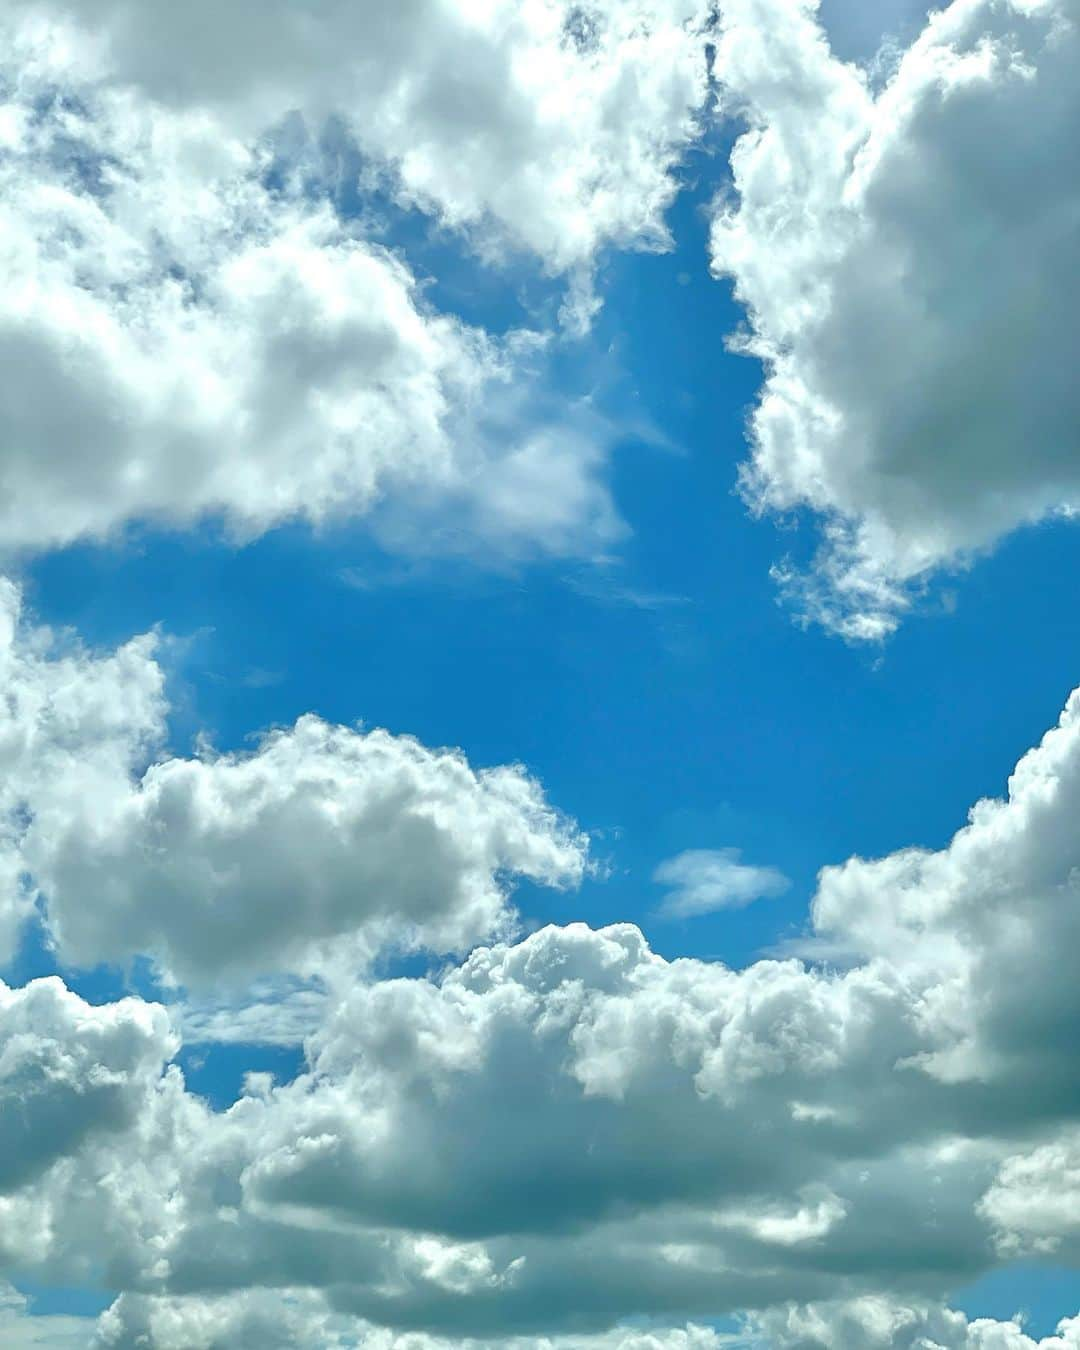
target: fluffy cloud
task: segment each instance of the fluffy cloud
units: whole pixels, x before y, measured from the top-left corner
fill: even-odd
[[[185,526],[209,518],[243,539],[294,517],[318,524],[364,515],[390,548],[596,553],[621,532],[603,475],[615,431],[584,410],[553,410],[544,397],[544,333],[493,335],[436,310],[404,259],[370,239],[371,196],[340,180],[365,174],[400,203],[428,212],[486,255],[524,248],[542,270],[573,274],[564,314],[570,328],[588,326],[593,258],[603,245],[663,247],[675,163],[697,131],[695,116],[706,96],[705,5],[689,0],[638,0],[632,5],[410,3],[382,9],[331,2],[298,11],[288,3],[219,9],[112,3],[73,6],[36,0],[7,6],[0,24],[0,263],[8,280],[0,310],[0,411],[6,438],[0,462],[0,549],[36,550],[112,534],[134,520]],[[326,149],[329,127],[341,154]]]
[[[215,1299],[159,1299],[124,1295],[101,1317],[92,1350],[131,1350],[145,1346],[160,1350],[283,1350],[335,1350],[362,1345],[367,1350],[489,1350],[491,1342],[449,1340],[414,1334],[400,1336],[350,1317],[333,1313],[322,1298],[306,1290],[281,1292],[253,1291],[238,1297]],[[657,1331],[620,1331],[596,1336],[532,1339],[502,1338],[498,1344],[506,1350],[718,1350],[728,1339],[704,1327]]]
[[[1053,1255],[1075,1260],[1080,1247],[1080,1136],[1074,1128],[1032,1151],[1006,1158],[980,1205],[981,1212],[995,1227],[1000,1248],[1005,1255]]]
[[[1067,1350],[1080,1345],[1080,1318],[1062,1321],[1055,1336],[1036,1340],[1025,1334],[1020,1323],[979,1319],[969,1322],[962,1314],[938,1307],[922,1305],[910,1306],[883,1297],[869,1297],[847,1303],[837,1302],[778,1310],[755,1320],[755,1329],[774,1350]]]
[[[76,1153],[87,1139],[104,1133],[121,1132],[133,1123],[149,1089],[178,1046],[163,1009],[132,998],[94,1008],[66,989],[58,979],[49,977],[12,990],[0,984],[0,1194],[12,1194],[38,1177],[60,1158]]]
[[[741,908],[759,899],[778,896],[789,888],[790,881],[776,868],[742,863],[738,849],[690,850],[664,862],[655,870],[653,880],[670,889],[661,906],[661,913],[669,917],[689,918],[724,909]]]
[[[163,755],[166,707],[152,638],[137,639],[112,656],[95,656],[19,622],[17,590],[7,584],[2,593],[3,639],[0,648],[8,693],[0,735],[5,775],[3,806],[6,935],[11,946],[36,894],[43,899],[45,925],[62,959],[83,967],[152,955],[167,973],[196,984],[225,973],[295,969],[333,940],[352,940],[354,957],[381,941],[455,951],[506,927],[510,919],[506,879],[517,875],[557,887],[579,881],[585,864],[585,838],[547,804],[538,785],[516,766],[474,771],[458,752],[429,750],[409,738],[332,726],[311,715],[269,736],[251,753],[182,759]]]
[[[1026,1345],[1017,1327],[982,1328],[924,1308],[1016,1252],[1070,1255],[1078,1106],[1074,1079],[1076,807],[1080,781],[1080,695],[1073,695],[1057,727],[1016,766],[1006,800],[980,803],[946,849],[849,862],[823,872],[812,910],[816,937],[849,958],[844,970],[770,959],[742,969],[656,956],[634,926],[552,928],[480,949],[434,977],[292,986],[283,1016],[307,1032],[303,1073],[282,1086],[254,1074],[231,1109],[215,1114],[168,1064],[178,1042],[162,1010],[132,1001],[91,1009],[54,980],[7,993],[0,1025],[0,1069],[9,1079],[2,1208],[8,1268],[71,1283],[100,1280],[123,1294],[99,1336],[167,1347],[181,1325],[204,1327],[206,1344],[235,1344],[316,1308],[327,1333],[488,1340],[601,1337],[637,1317],[658,1324],[814,1304],[782,1315],[807,1346],[833,1315],[853,1348],[937,1336],[947,1346]],[[18,624],[8,589],[9,762],[23,789],[8,805],[9,845],[41,884],[44,918],[62,953],[82,959],[147,953],[188,980],[308,964],[320,941],[349,954],[378,940],[469,941],[507,918],[504,872],[572,882],[583,867],[582,841],[517,769],[475,773],[460,756],[304,719],[242,756],[164,759],[161,672],[145,639],[109,657]],[[236,1026],[274,1021],[272,989]],[[899,1312],[873,1300],[885,1290],[902,1297]],[[275,1289],[299,1301],[272,1312]],[[207,1004],[204,1024],[234,1015]]]
[[[964,560],[1022,524],[1073,512],[1080,503],[1077,394],[1068,357],[1076,307],[1078,187],[1071,152],[1080,105],[1074,72],[1080,55],[1080,33],[1072,0],[958,0],[932,18],[879,91],[859,69],[833,58],[818,25],[814,0],[727,0],[722,15],[716,67],[730,109],[750,122],[732,155],[735,197],[719,204],[712,234],[714,268],[732,278],[751,325],[740,343],[766,363],[766,383],[752,423],[753,453],[743,478],[747,495],[760,508],[782,512],[807,506],[822,518],[825,543],[810,578],[780,569],[812,616],[854,638],[877,638],[894,627],[915,585],[935,568]]]
[[[9,284],[0,311],[0,402],[6,433],[1,469],[0,547],[33,550],[111,533],[133,519],[185,525],[212,516],[242,539],[295,516],[317,524],[386,507],[431,526],[452,506],[461,535],[501,548],[587,549],[618,528],[599,474],[609,432],[562,417],[546,424],[526,406],[539,339],[520,334],[498,341],[430,307],[404,261],[364,238],[325,201],[271,186],[271,151],[234,140],[206,115],[144,106],[113,89],[67,84],[47,63],[24,54],[10,78],[19,97],[10,104],[10,144],[0,158],[0,250]],[[395,544],[405,531],[389,522]]]
[[[306,1072],[284,1087],[253,1079],[232,1109],[217,1116],[189,1094],[176,1070],[161,1072],[175,1045],[162,1014],[137,1003],[90,1010],[53,981],[12,995],[63,1010],[55,1050],[27,1044],[19,1021],[0,1035],[24,1097],[27,1059],[48,1088],[42,1111],[5,1151],[13,1161],[6,1229],[39,1235],[7,1259],[51,1278],[87,1278],[93,1261],[125,1295],[101,1323],[101,1344],[171,1346],[187,1326],[213,1344],[241,1344],[300,1318],[332,1344],[364,1327],[437,1337],[587,1343],[635,1314],[660,1322],[803,1302],[815,1307],[762,1314],[778,1346],[919,1344],[1028,1347],[1021,1330],[874,1300],[884,1286],[935,1299],[1008,1255],[1007,1232],[1039,1251],[1062,1241],[1064,1208],[1046,1200],[1072,1166],[1054,1142],[1068,1104],[1017,1076],[998,1032],[1011,989],[979,981],[999,953],[998,929],[1017,915],[1044,945],[1072,907],[1066,882],[1076,866],[1067,781],[1080,757],[1072,703],[1060,726],[1019,765],[1008,802],[984,803],[946,851],[849,864],[823,876],[814,911],[823,935],[843,934],[862,960],[843,973],[769,960],[738,971],[694,960],[664,961],[633,927],[544,929],[519,943],[483,948],[437,979],[400,979],[336,990],[308,1043]],[[177,860],[204,848],[197,830],[169,849]],[[1072,1021],[1068,988],[1050,985],[1064,1026]],[[227,769],[258,775],[261,751]],[[243,895],[220,894],[223,910],[243,910]],[[273,1289],[298,1291],[275,1312]],[[237,796],[261,804],[258,784]],[[712,1346],[704,1330],[685,1344]],[[34,1004],[37,1037],[48,1020]],[[856,1299],[841,1309],[820,1299]]]
[[[935,990],[921,1005],[920,1020],[926,1034],[942,1043],[925,1063],[938,1076],[956,1081],[1010,1080],[1027,1104],[1051,1112],[1074,1112],[1077,1104],[1070,1065],[1075,1049],[1072,1028],[1080,1011],[1080,991],[1071,962],[1048,959],[1048,954],[1075,951],[1080,935],[1078,851],[1074,823],[1080,804],[1080,691],[1073,691],[1057,725],[1015,766],[1005,799],[980,801],[948,847],[939,851],[903,850],[879,860],[852,859],[841,867],[824,869],[813,905],[815,929],[862,959],[879,959],[902,967]]]
[[[263,1285],[318,1285],[337,1314],[429,1335],[488,1337],[596,1334],[630,1316],[708,1318],[746,1308],[854,1297],[835,1345],[916,1344],[943,1326],[957,1345],[1026,1345],[1018,1328],[963,1324],[952,1314],[890,1311],[871,1297],[884,1287],[935,1300],[1010,1254],[1004,1232],[1022,1232],[1026,1251],[1060,1246],[1067,1207],[1044,1201],[1072,1166],[1053,1149],[1062,1118],[1076,1116],[1065,1029],[1074,1023],[1075,980],[1048,980],[1036,952],[1073,950],[1074,780],[1080,760],[1075,697],[1055,730],[1017,766],[1007,801],[981,803],[947,850],[850,863],[823,873],[813,912],[820,936],[845,943],[856,963],[841,972],[767,960],[738,971],[694,960],[667,961],[652,953],[635,927],[544,929],[521,942],[480,949],[438,979],[388,981],[340,993],[307,1043],[308,1069],[293,1084],[253,1093],[182,1146],[157,1275],[143,1290],[204,1295]],[[808,1338],[821,1311],[790,1316]]]
[[[26,876],[20,845],[49,796],[55,793],[93,800],[150,758],[162,740],[165,711],[162,672],[154,658],[155,640],[151,635],[136,639],[106,657],[87,653],[69,636],[22,624],[20,591],[6,579],[0,579],[0,677],[5,695],[0,705],[0,957],[6,961],[15,949],[21,927],[33,910],[33,889]]]
[[[676,192],[671,170],[697,131],[696,113],[706,101],[707,79],[704,36],[712,7],[703,0],[540,0],[524,5],[505,0],[477,6],[461,0],[416,0],[390,7],[354,6],[339,0],[323,0],[299,12],[286,0],[235,5],[224,19],[217,7],[202,0],[179,15],[170,4],[104,0],[75,6],[59,0],[34,0],[14,6],[26,26],[39,30],[51,21],[54,40],[119,88],[135,88],[159,105],[209,113],[245,141],[297,110],[316,126],[335,115],[364,150],[392,172],[400,196],[454,226],[493,227],[513,244],[533,250],[552,269],[588,266],[602,243],[652,247],[667,241],[663,212]]]

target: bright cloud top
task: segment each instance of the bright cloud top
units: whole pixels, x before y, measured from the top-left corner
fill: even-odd
[[[1080,198],[1072,151],[1080,109],[1080,29],[1072,0],[958,0],[932,19],[879,91],[861,70],[833,58],[817,23],[813,0],[728,0],[722,7],[717,69],[727,107],[750,122],[732,155],[735,196],[719,201],[712,236],[714,269],[732,278],[751,325],[738,344],[765,362],[766,384],[752,422],[753,452],[744,474],[744,490],[755,505],[779,513],[807,507],[821,518],[825,544],[809,578],[783,566],[778,574],[810,616],[852,638],[877,638],[894,628],[916,585],[936,568],[962,562],[1023,524],[1074,512],[1080,504],[1077,387],[1070,358],[1078,298],[1076,225]]]

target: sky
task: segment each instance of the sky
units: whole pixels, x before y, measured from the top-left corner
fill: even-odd
[[[8,1],[0,10],[0,426],[0,1341],[16,1348],[446,1350],[1063,1350],[1080,1345],[1080,979],[1080,675],[1076,339],[1080,10],[1073,0],[956,0],[942,10],[830,0],[414,0],[396,5]]]

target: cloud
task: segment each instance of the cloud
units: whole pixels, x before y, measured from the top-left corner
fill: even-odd
[[[805,614],[852,639],[877,639],[891,631],[934,571],[966,562],[1024,524],[1073,513],[1080,504],[1080,468],[1075,431],[1079,410],[1069,357],[1078,276],[1075,221],[1080,202],[1071,153],[1080,96],[1073,74],[1080,50],[1075,8],[1068,0],[958,0],[931,19],[877,93],[863,72],[831,55],[810,0],[729,0],[723,7],[716,68],[727,110],[749,122],[732,155],[733,194],[718,201],[712,232],[713,265],[748,309],[748,328],[737,344],[765,362],[765,384],[751,423],[752,455],[742,474],[745,493],[756,509],[784,513],[808,508],[822,522],[822,549],[810,574],[783,563],[777,575]]]
[[[0,1014],[0,1091],[8,1094],[0,1215],[6,1268],[42,1282],[101,1283],[123,1295],[99,1335],[146,1335],[166,1347],[183,1318],[234,1345],[270,1320],[292,1325],[269,1291],[287,1289],[338,1333],[499,1342],[550,1336],[585,1345],[639,1318],[662,1328],[746,1312],[787,1317],[805,1337],[845,1303],[834,1344],[873,1345],[883,1297],[895,1326],[989,1348],[992,1334],[926,1308],[1019,1252],[1069,1257],[1078,1103],[1072,1071],[1078,988],[1066,954],[1076,950],[1076,800],[1080,782],[1080,693],[1013,773],[1005,800],[980,802],[947,848],[850,861],[822,872],[812,909],[815,934],[847,953],[844,970],[766,959],[738,971],[700,960],[660,958],[633,925],[548,927],[519,941],[499,940],[424,978],[377,979],[356,965],[356,950],[417,927],[417,942],[462,939],[509,917],[506,872],[571,883],[584,865],[582,841],[519,769],[473,770],[460,755],[304,719],[241,756],[163,757],[161,672],[145,639],[105,656],[16,622],[17,593],[10,587],[7,657],[14,696],[3,744],[20,785],[10,836],[42,884],[46,928],[69,959],[146,954],[192,982],[309,962],[316,980],[271,978],[176,1009],[176,1025],[192,1037],[304,1042],[303,1072],[280,1086],[255,1076],[228,1111],[212,1112],[169,1063],[179,1041],[165,1010],[134,1000],[92,1008],[53,979],[6,992]]]
[[[1080,762],[1076,697],[1053,732],[1017,766],[1006,801],[979,803],[968,826],[938,854],[905,852],[824,871],[814,905],[815,924],[858,959],[841,973],[788,961],[760,961],[744,970],[654,955],[633,926],[547,928],[519,942],[480,949],[436,978],[390,980],[339,991],[307,1043],[308,1069],[294,1082],[245,1100],[184,1143],[176,1188],[189,1199],[158,1249],[167,1267],[166,1290],[212,1295],[272,1283],[321,1287],[335,1312],[382,1326],[452,1338],[598,1334],[630,1317],[707,1319],[748,1309],[867,1298],[843,1316],[885,1345],[870,1314],[882,1292],[933,1301],[1009,1257],[1001,1233],[1023,1226],[1025,1246],[1061,1240],[1061,1209],[1001,1197],[1053,1167],[1045,1150],[1077,1110],[1069,1070],[1076,981],[1047,977],[1045,951],[1074,951],[1070,881],[1077,866],[1072,787]],[[960,1324],[945,1312],[902,1316],[916,1337]],[[212,1193],[235,1197],[226,1223],[195,1199]],[[954,1338],[957,1345],[995,1342],[975,1323]]]
[[[439,1338],[413,1334],[399,1336],[347,1315],[335,1314],[319,1295],[301,1291],[251,1291],[241,1296],[218,1299],[159,1299],[124,1295],[101,1317],[92,1350],[129,1350],[148,1345],[157,1350],[272,1350],[334,1350],[361,1345],[367,1350],[488,1350],[492,1343]],[[503,1350],[719,1350],[729,1339],[703,1326],[647,1331],[621,1330],[608,1334],[521,1340],[515,1338],[498,1341]]]
[[[1007,1158],[980,1204],[981,1213],[994,1225],[1000,1249],[1004,1255],[1044,1256],[1053,1253],[1074,1262],[1080,1249],[1080,1133],[1071,1127],[1052,1141],[1027,1152]]]
[[[49,977],[12,990],[0,983],[0,1121],[0,1195],[13,1193],[41,1175],[58,1159],[76,1152],[89,1136],[123,1131],[132,1121],[149,1086],[155,1082],[163,1062],[171,1057],[178,1045],[163,1009],[131,998],[94,1008],[67,990],[59,979]]]
[[[775,867],[742,864],[740,850],[731,848],[718,850],[688,850],[659,865],[653,875],[654,881],[671,888],[661,905],[660,914],[674,918],[691,918],[721,910],[742,908],[759,899],[776,897],[790,888],[790,881]]]
[[[332,116],[390,178],[400,197],[455,228],[478,230],[489,248],[504,242],[533,251],[552,271],[589,267],[601,246],[662,247],[668,238],[662,214],[676,192],[673,170],[698,130],[697,115],[708,93],[704,36],[711,10],[703,0],[594,0],[586,5],[564,0],[524,6],[505,0],[477,7],[462,0],[416,0],[386,10],[331,0],[300,13],[286,0],[265,4],[244,0],[223,20],[218,7],[201,0],[179,17],[168,3],[99,0],[75,6],[56,0],[31,0],[14,6],[13,20],[48,35],[59,58],[91,69],[112,88],[136,91],[153,106],[213,117],[233,137],[248,142],[296,110],[316,129]]]
[[[0,470],[0,550],[30,552],[116,535],[134,521],[181,528],[209,519],[242,541],[295,518],[319,526],[363,516],[389,549],[593,556],[623,532],[604,480],[616,430],[585,408],[555,408],[546,394],[549,334],[522,330],[495,336],[437,309],[403,256],[366,235],[362,219],[338,210],[335,184],[302,136],[297,150],[277,124],[295,104],[277,105],[271,123],[250,127],[214,102],[186,104],[124,83],[95,61],[111,33],[47,23],[48,6],[15,6],[7,10],[3,28],[4,143],[0,149],[0,258],[10,283],[0,304],[0,412],[7,430]],[[120,5],[108,14],[115,43],[134,42],[145,11]],[[244,43],[245,53],[274,50],[269,16],[259,13],[260,44]],[[154,25],[153,50],[166,54],[167,5]],[[312,64],[314,94],[328,87],[328,69]],[[328,19],[321,47],[347,39]],[[229,87],[241,97],[238,63],[229,69]],[[399,86],[416,89],[406,70]],[[291,9],[276,16],[289,29]]]
[[[429,750],[410,738],[331,725],[312,715],[266,735],[251,752],[180,758],[164,753],[166,704],[152,637],[137,639],[110,656],[55,651],[56,638],[19,621],[19,593],[8,583],[2,593],[8,696],[0,728],[0,753],[5,763],[2,865],[10,886],[4,901],[9,950],[38,895],[47,932],[62,960],[81,967],[151,956],[168,975],[196,985],[219,977],[325,967],[330,955],[361,962],[383,944],[461,950],[511,924],[508,881],[516,876],[555,886],[575,885],[585,868],[586,839],[547,803],[538,784],[515,765],[474,771],[459,752]]]
[[[162,741],[165,716],[164,675],[154,657],[157,641],[153,634],[137,638],[108,655],[96,655],[83,649],[72,635],[22,623],[20,590],[6,578],[0,578],[0,674],[5,694],[0,709],[0,961],[11,959],[23,926],[33,911],[33,892],[20,851],[21,842],[54,792],[93,802],[150,760]]]
[[[1067,1350],[1080,1345],[1080,1318],[1062,1321],[1055,1336],[1036,1340],[1025,1334],[1020,1321],[1000,1322],[988,1318],[969,1321],[963,1314],[939,1307],[907,1304],[883,1297],[869,1297],[845,1303],[840,1301],[800,1307],[794,1306],[754,1319],[754,1329],[773,1350],[922,1350],[933,1346],[934,1350]]]
[[[30,1315],[28,1300],[11,1286],[0,1285],[0,1335],[7,1350],[84,1350],[92,1333],[92,1322],[82,1317],[59,1315]]]

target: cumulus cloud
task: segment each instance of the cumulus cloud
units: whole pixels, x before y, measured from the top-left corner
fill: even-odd
[[[1056,729],[1018,765],[1008,801],[981,804],[947,850],[850,864],[823,874],[813,913],[821,932],[844,937],[858,961],[839,973],[790,961],[761,961],[740,972],[699,960],[664,961],[632,926],[547,928],[521,941],[482,948],[437,977],[336,986],[307,1038],[305,1072],[281,1087],[253,1079],[229,1111],[213,1114],[166,1065],[177,1043],[162,1012],[134,1002],[91,1010],[53,981],[10,995],[32,1009],[0,1034],[20,1099],[41,1102],[40,1117],[13,1116],[4,1230],[12,1235],[8,1263],[56,1278],[87,1277],[94,1263],[124,1296],[101,1322],[101,1344],[171,1346],[187,1326],[213,1344],[241,1344],[298,1318],[326,1335],[409,1336],[591,1346],[633,1316],[663,1325],[757,1308],[777,1346],[951,1345],[1028,1347],[1018,1326],[969,1324],[929,1303],[1018,1250],[1059,1251],[1069,1207],[1053,1203],[1074,1165],[1060,1135],[1071,1079],[1053,1065],[1052,1025],[1072,1026],[1075,981],[1046,981],[1035,1020],[1016,1022],[1013,984],[1032,987],[1034,970],[989,978],[1007,930],[1013,953],[1074,949],[1060,929],[1074,909],[1069,879],[1077,866],[1069,785],[1080,761],[1075,700]],[[201,830],[187,830],[167,850],[176,861],[206,853]],[[711,1333],[691,1331],[656,1343],[711,1346]],[[262,749],[223,773],[263,774]],[[198,794],[182,793],[175,820],[197,819]],[[347,816],[351,792],[320,759]],[[217,894],[223,912],[244,911],[242,892]],[[263,809],[259,781],[237,796]],[[909,1291],[908,1302],[881,1302],[881,1289]],[[275,1312],[273,1289],[296,1291]],[[400,773],[398,749],[378,742]],[[50,1017],[60,1028],[40,1045]],[[229,802],[209,814],[228,822]]]
[[[293,1083],[256,1092],[200,1128],[181,1149],[169,1226],[160,1234],[158,1293],[215,1295],[267,1284],[318,1286],[336,1313],[405,1332],[484,1338],[598,1334],[628,1318],[714,1317],[744,1309],[854,1299],[822,1344],[914,1345],[943,1327],[941,1344],[1026,1346],[1019,1327],[968,1324],[925,1303],[876,1304],[882,1288],[936,1300],[1010,1255],[1003,1233],[1023,1233],[1024,1250],[1049,1250],[1062,1240],[1064,1207],[1039,1199],[1069,1172],[1056,1147],[1062,1116],[1074,1115],[1066,1029],[1074,1023],[1075,981],[1021,963],[1048,949],[1068,952],[1076,858],[1071,784],[1080,760],[1075,697],[1055,730],[1017,766],[1008,800],[981,803],[947,850],[850,863],[823,873],[813,912],[821,934],[844,939],[855,962],[842,972],[768,960],[736,972],[714,963],[659,958],[633,926],[547,928],[518,943],[482,948],[438,978],[390,980],[340,992],[307,1042],[308,1069]],[[806,1346],[830,1312],[790,1313]],[[227,1219],[199,1197],[230,1195]],[[1001,959],[1022,960],[1003,976]]]
[[[1004,1255],[1042,1256],[1056,1254],[1074,1261],[1080,1251],[1080,1134],[1073,1127],[1054,1140],[1030,1151],[1009,1157],[1003,1162],[993,1183],[981,1202],[980,1211],[994,1225],[1000,1249]]]
[[[743,473],[745,494],[759,508],[780,513],[808,507],[823,523],[823,548],[809,576],[783,564],[778,573],[810,616],[852,638],[879,638],[894,628],[916,589],[936,568],[961,563],[1023,524],[1074,512],[1080,502],[1076,387],[1069,358],[1078,274],[1075,225],[1080,198],[1071,149],[1080,106],[1074,73],[1080,53],[1080,30],[1072,0],[959,0],[933,16],[879,91],[863,71],[832,56],[818,23],[815,0],[729,0],[722,8],[716,70],[729,108],[750,124],[732,152],[734,194],[719,202],[712,232],[713,263],[748,309],[749,327],[737,344],[763,361],[767,378],[752,423],[752,456]]]
[[[305,1038],[304,1070],[289,1084],[253,1075],[228,1111],[213,1113],[169,1063],[179,1041],[164,1011],[133,1000],[92,1009],[54,980],[7,992],[0,1022],[0,1088],[19,1109],[4,1110],[3,1264],[39,1280],[102,1281],[123,1295],[98,1334],[168,1346],[184,1321],[235,1345],[274,1318],[271,1290],[295,1290],[296,1308],[319,1308],[328,1332],[486,1340],[602,1337],[638,1317],[662,1327],[797,1304],[817,1311],[784,1313],[807,1346],[844,1302],[833,1343],[864,1347],[937,1335],[944,1346],[1025,1345],[1018,1327],[986,1331],[928,1307],[1017,1252],[1070,1257],[1077,1107],[1074,1087],[1076,802],[1080,773],[1080,693],[1016,769],[1005,800],[980,802],[947,848],[850,862],[822,872],[812,911],[815,933],[848,956],[843,970],[770,959],[736,971],[714,962],[659,957],[633,925],[548,927],[519,941],[501,940],[426,978],[297,980],[252,986],[250,1004],[208,1001],[181,1009],[177,1024],[204,1038],[231,1018],[269,1041]],[[147,954],[189,980],[316,963],[319,942],[344,952],[416,929],[416,941],[471,940],[508,916],[504,873],[573,882],[584,864],[583,842],[518,769],[476,772],[458,755],[305,719],[242,756],[165,757],[161,673],[145,640],[106,656],[17,622],[10,588],[7,658],[14,692],[4,750],[24,784],[9,817],[10,843],[40,886],[44,923],[69,959]]]
[[[214,1299],[171,1299],[124,1295],[101,1317],[92,1350],[133,1350],[144,1345],[163,1350],[286,1350],[330,1350],[361,1345],[367,1350],[487,1350],[493,1343],[410,1334],[402,1336],[332,1311],[321,1296],[305,1291],[250,1291],[238,1297]],[[537,1339],[501,1338],[498,1344],[506,1350],[719,1350],[729,1339],[703,1326],[650,1331],[621,1330],[594,1336],[572,1336]]]
[[[476,548],[589,550],[619,529],[601,475],[611,431],[563,417],[548,421],[526,405],[541,352],[538,334],[496,339],[432,308],[403,259],[363,238],[326,200],[276,188],[268,181],[271,151],[232,138],[206,114],[141,105],[125,92],[68,82],[42,57],[16,50],[11,144],[0,155],[0,249],[9,283],[0,310],[0,406],[7,431],[1,467],[0,548],[36,551],[84,537],[105,537],[135,519],[181,526],[217,517],[240,539],[294,517],[321,524],[396,504],[430,524],[453,507],[460,531]]]
[[[0,708],[0,960],[10,960],[22,927],[33,910],[33,888],[20,853],[21,842],[51,793],[93,800],[153,756],[162,740],[165,712],[162,671],[154,657],[156,638],[150,634],[133,640],[111,654],[99,656],[82,649],[73,636],[22,623],[20,590],[6,579],[0,579],[0,678],[4,693]]]
[[[366,233],[370,194],[337,180],[362,174],[402,206],[422,209],[488,259],[521,250],[536,269],[569,277],[568,328],[583,331],[596,307],[591,269],[602,246],[665,247],[664,211],[677,190],[673,170],[696,129],[707,86],[704,36],[710,6],[697,0],[473,5],[441,0],[379,8],[330,2],[298,11],[289,3],[219,8],[109,3],[18,2],[0,19],[0,263],[8,280],[0,310],[0,413],[7,432],[0,464],[0,550],[39,550],[114,534],[133,521],[183,527],[208,518],[243,540],[291,518],[319,525],[364,515],[387,547],[595,555],[622,532],[605,481],[605,462],[618,433],[595,415],[545,402],[545,332],[492,334],[437,310],[405,260]],[[337,156],[325,150],[328,127],[346,148]]]
[[[13,15],[117,87],[135,90],[159,106],[209,114],[245,141],[297,110],[315,125],[336,115],[361,147],[392,173],[400,196],[455,227],[492,227],[512,244],[532,250],[552,270],[588,267],[601,244],[660,247],[668,240],[663,215],[676,190],[672,171],[697,130],[708,87],[704,36],[712,16],[708,0],[548,0],[527,6],[504,0],[479,6],[460,0],[417,0],[387,8],[324,0],[299,12],[287,0],[233,5],[227,17],[203,0],[178,15],[170,4],[106,0],[76,5],[59,0],[27,0],[14,5]]]
[[[1080,1345],[1080,1318],[1062,1320],[1055,1335],[1037,1340],[1024,1333],[1021,1321],[1000,1322],[992,1319],[968,1320],[963,1314],[939,1307],[907,1304],[883,1297],[868,1297],[846,1303],[840,1301],[807,1306],[791,1306],[754,1319],[754,1328],[772,1350],[986,1350],[1067,1350]]]
[[[654,872],[653,880],[670,889],[661,906],[661,914],[674,918],[690,918],[720,910],[742,908],[758,899],[776,897],[790,888],[790,880],[777,868],[742,863],[739,849],[688,850],[660,864]]]
[[[66,989],[60,980],[48,977],[15,990],[0,986],[0,1194],[11,1194],[38,1177],[58,1159],[76,1152],[89,1136],[122,1131],[132,1123],[150,1085],[156,1081],[162,1065],[179,1047],[163,1009],[132,998],[94,1008]]]
[[[8,696],[0,729],[0,752],[5,764],[2,866],[10,886],[3,897],[9,952],[35,897],[40,897],[47,931],[63,961],[84,966],[151,955],[165,973],[194,984],[227,974],[301,969],[345,941],[357,960],[385,943],[447,951],[463,949],[510,924],[508,879],[520,876],[557,887],[576,883],[585,867],[586,839],[547,803],[538,784],[515,765],[475,771],[459,752],[429,750],[410,738],[329,725],[313,715],[266,736],[252,752],[179,758],[164,753],[166,703],[152,638],[140,638],[108,656],[55,649],[60,638],[19,621],[19,592],[8,583],[0,596],[4,621],[0,658],[6,666]]]

